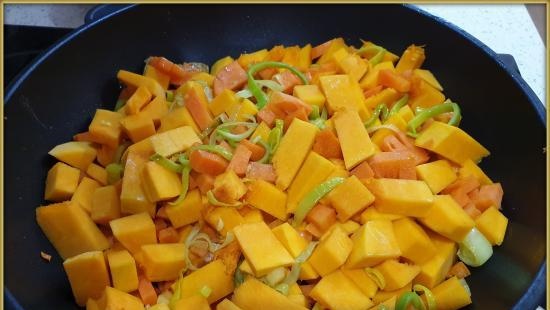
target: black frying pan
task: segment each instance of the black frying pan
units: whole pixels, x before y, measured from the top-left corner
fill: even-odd
[[[322,42],[341,35],[350,43],[359,43],[360,38],[372,40],[399,54],[411,43],[426,44],[427,56],[425,67],[433,71],[445,89],[445,94],[461,105],[464,117],[462,126],[493,153],[480,165],[495,180],[501,181],[505,190],[503,208],[510,221],[505,241],[487,264],[474,270],[468,281],[472,290],[474,303],[468,309],[534,309],[542,303],[545,292],[546,214],[546,154],[542,151],[546,144],[546,113],[540,102],[518,74],[507,69],[491,50],[480,42],[453,26],[408,6],[394,5],[322,5],[316,6],[294,5],[203,5],[157,6],[144,5],[123,10],[111,16],[80,28],[60,42],[31,65],[8,89],[5,100],[5,253],[6,307],[16,309],[76,309],[59,256],[55,254],[51,264],[40,260],[39,252],[56,253],[35,222],[35,208],[41,204],[46,173],[55,161],[45,153],[55,145],[70,140],[73,134],[86,129],[96,108],[113,108],[119,88],[115,75],[118,69],[141,71],[144,59],[150,55],[163,55],[173,60],[211,63],[221,57],[280,44],[290,45]]]

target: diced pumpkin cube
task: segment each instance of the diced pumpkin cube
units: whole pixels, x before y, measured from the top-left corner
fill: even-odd
[[[384,290],[389,291],[396,290],[405,287],[409,283],[417,276],[420,271],[420,267],[416,265],[410,265],[406,263],[401,263],[395,259],[388,259],[374,268],[381,273],[384,277],[386,286],[385,285]]]
[[[165,97],[165,89],[155,80],[149,77],[144,76],[127,71],[123,70],[119,70],[117,74],[117,78],[124,84],[128,86],[132,86],[136,88],[140,86],[144,86],[156,97]]]
[[[144,86],[139,86],[129,99],[128,99],[126,103],[125,108],[126,113],[131,114],[129,115],[137,114],[141,109],[144,106],[151,100],[152,96],[151,92]]]
[[[71,142],[64,143],[56,146],[47,153],[52,156],[53,156],[57,159],[74,167],[82,170],[86,170],[89,165],[96,159],[97,152],[90,142],[71,141]]]
[[[167,215],[173,227],[178,228],[198,221],[201,217],[201,213],[204,208],[202,201],[201,195],[198,188],[187,193],[186,197],[181,203],[174,205],[166,205],[166,211]]]
[[[87,177],[83,177],[75,191],[70,201],[77,203],[85,210],[89,213],[91,212],[92,204],[92,199],[94,191],[101,186],[98,182],[92,179]]]
[[[335,112],[333,118],[335,127],[341,147],[344,159],[346,169],[350,170],[375,153],[375,148],[357,112],[349,110]]]
[[[152,244],[156,244],[157,242],[155,225],[150,216],[146,213],[139,213],[114,220],[109,223],[115,238],[127,249],[134,254],[141,251],[141,245]]]
[[[456,163],[460,164],[469,159],[474,162],[478,162],[482,158],[489,155],[489,151],[480,144],[474,139],[461,129],[435,120],[434,122],[421,132],[415,142],[415,145],[427,149],[436,153]]]
[[[161,72],[154,67],[150,65],[146,64],[144,71],[144,76],[150,78],[151,78],[158,82],[163,88],[163,89],[167,90],[169,86],[170,78],[169,76]]]
[[[388,179],[372,179],[367,185],[368,189],[373,193],[376,198],[374,205],[380,212],[407,215],[405,216],[421,217],[426,216],[429,212],[432,206],[433,200],[433,195],[430,189],[425,182],[414,180]]]
[[[364,104],[365,99],[359,85],[348,75],[326,75],[319,78],[322,90],[326,98],[329,113],[331,114],[343,109],[357,112],[363,121],[368,118],[370,113],[367,110]]]
[[[457,175],[447,160],[438,160],[424,164],[416,166],[416,172],[420,179],[424,181],[429,186],[432,191],[432,193],[437,194],[457,179]]]
[[[413,282],[416,284],[421,284],[429,288],[432,288],[440,283],[445,277],[452,265],[457,251],[457,245],[453,241],[436,234],[430,235],[432,242],[436,248],[436,254],[427,261],[420,265],[421,270]]]
[[[44,199],[52,201],[62,201],[70,199],[75,192],[78,186],[80,175],[80,171],[62,162],[58,162],[48,171],[45,189]]]
[[[360,268],[373,266],[387,259],[396,258],[402,254],[395,238],[391,221],[387,220],[374,220],[368,222],[363,225],[352,235],[353,247],[348,260],[346,264],[346,268]]]
[[[483,172],[479,166],[475,164],[472,160],[468,159],[462,163],[462,167],[459,169],[458,176],[461,178],[465,178],[471,175],[475,177],[479,182],[482,185],[488,185],[493,184],[493,181]]]
[[[160,127],[158,128],[158,132],[161,133],[184,126],[190,126],[196,134],[199,134],[201,131],[193,119],[191,115],[186,107],[179,107],[175,108],[163,116],[160,120]]]
[[[85,252],[94,251],[101,251],[109,247],[109,243],[107,239],[91,219],[87,213],[75,202],[64,202],[36,208],[36,220],[46,236],[57,250],[61,257],[65,259]]]
[[[304,250],[307,246],[307,242],[291,225],[287,223],[284,223],[272,229],[273,232],[276,237],[283,245],[290,254],[296,259]],[[318,276],[317,272],[313,269],[310,263],[307,261],[301,265],[300,276],[300,280],[308,280],[317,278]]]
[[[120,198],[121,200],[121,212],[124,214],[134,214],[143,212],[147,212],[150,216],[154,216],[156,211],[156,204],[148,200],[145,194],[141,178],[141,173],[145,163],[149,161],[139,153],[133,151],[129,151],[127,157],[124,172],[124,176],[122,180],[122,186]]]
[[[216,117],[225,112],[230,110],[234,106],[239,104],[239,99],[234,92],[229,89],[224,89],[221,93],[212,100],[208,106],[212,114]]]
[[[238,121],[246,121],[250,116],[254,116],[258,113],[258,109],[256,105],[251,101],[247,99],[243,99],[240,105],[234,106],[231,110],[227,111],[229,116],[235,115],[235,119]]]
[[[420,77],[422,79],[430,85],[435,88],[439,91],[443,91],[443,87],[441,85],[435,77],[429,70],[421,69],[414,69],[413,71],[413,75]]]
[[[321,240],[311,255],[309,261],[315,270],[322,276],[324,276],[336,270],[345,263],[352,250],[353,244],[352,240],[347,235],[340,227],[335,227],[325,238]]]
[[[284,295],[275,290],[267,285],[252,277],[248,277],[242,285],[235,289],[232,300],[236,305],[244,310],[260,309],[267,310],[278,310],[282,309],[289,310],[306,310],[306,308],[297,304]]]
[[[102,185],[104,186],[107,185],[108,181],[108,175],[106,169],[96,164],[92,163],[87,167],[86,172],[86,174],[94,179]]]
[[[246,223],[254,223],[262,221],[264,221],[264,219],[261,211],[257,209],[252,209],[243,214],[243,219],[244,219]]]
[[[234,234],[240,245],[244,255],[253,269],[256,276],[263,276],[276,267],[291,265],[295,261],[285,248],[278,240],[265,222],[260,223],[251,223],[243,224],[234,228]]]
[[[367,274],[364,269],[351,269],[341,268],[341,272],[353,282],[363,293],[367,297],[371,298],[375,295],[378,290],[378,286]]]
[[[174,304],[174,310],[185,310],[189,309],[198,310],[209,310],[211,309],[208,303],[207,299],[200,295],[194,295],[192,296],[186,297],[179,300]]]
[[[341,49],[336,51],[333,56],[336,64],[339,66],[340,70],[347,74],[355,81],[359,81],[364,75],[367,72],[368,66],[367,62],[358,55],[348,53],[345,49]]]
[[[475,223],[477,228],[487,239],[492,245],[501,245],[505,235],[506,229],[508,223],[508,219],[495,207],[488,207],[480,216],[476,218]]]
[[[298,172],[294,180],[288,190],[287,210],[285,211],[288,213],[293,213],[300,202],[310,191],[325,180],[333,171],[336,167],[333,163],[315,152],[311,151],[307,156],[302,166]]]
[[[173,129],[154,135],[150,137],[151,142],[156,153],[166,157],[170,156],[176,153],[185,151],[195,143],[201,143],[200,139],[195,132],[190,126],[184,126]]]
[[[107,286],[104,291],[102,296],[97,302],[99,309],[102,310],[120,309],[129,310],[143,310],[144,307],[140,299],[130,294],[126,293],[114,288]]]
[[[434,297],[438,309],[447,310],[452,310],[459,309],[468,305],[472,303],[470,293],[460,282],[457,277],[452,277],[432,289],[432,293]]]
[[[86,303],[86,310],[99,310],[99,305],[98,305],[96,300],[94,299],[89,298]]]
[[[114,185],[102,187],[96,189],[93,194],[92,199],[91,217],[94,222],[101,224],[108,224],[112,220],[119,218],[121,216],[120,207],[120,200],[118,191]]]
[[[343,223],[338,223],[343,230],[349,235],[353,234],[356,231],[360,228],[360,224],[352,220],[349,220]]]
[[[123,128],[127,134],[134,143],[138,142],[155,134],[155,127],[153,119],[142,113],[127,116],[121,120],[121,124]]]
[[[199,294],[201,288],[205,286],[209,287],[212,290],[210,295],[207,298],[209,304],[211,304],[230,294],[234,290],[233,278],[232,274],[226,272],[226,266],[223,261],[218,259],[202,267],[181,279],[180,281],[182,296],[183,298]]]
[[[261,62],[265,60],[269,53],[270,52],[266,49],[262,49],[251,53],[245,53],[241,54],[239,58],[237,60],[239,63],[243,68],[247,68],[251,65],[255,63]]]
[[[169,112],[169,108],[165,97],[155,97],[151,102],[144,107],[140,113],[144,116],[152,120],[155,126],[160,125],[160,120]]]
[[[156,202],[176,197],[181,193],[181,181],[179,176],[174,172],[167,169],[153,161],[145,163],[142,171],[141,178],[144,191],[149,201]]]
[[[328,47],[318,60],[317,59],[317,64],[323,64],[329,62],[333,60],[333,56],[335,52],[342,48],[348,48],[343,38],[339,37],[340,38],[335,38],[324,44],[328,44]]]
[[[287,197],[286,193],[282,191],[272,184],[260,179],[249,182],[247,193],[245,199],[247,203],[271,215],[283,220],[287,219],[286,207]]]
[[[431,240],[422,227],[413,220],[409,218],[402,218],[393,222],[393,227],[396,240],[402,253],[402,256],[417,264],[423,263],[434,256],[436,252],[436,249]]]
[[[260,137],[263,141],[267,142],[268,140],[269,134],[271,130],[270,128],[265,122],[261,122],[256,128],[253,134],[251,135],[250,140],[251,141],[255,139],[256,137]]]
[[[137,270],[135,261],[131,254],[126,250],[120,250],[116,251],[108,251],[107,256],[108,264],[114,288],[124,292],[131,292],[137,290],[139,281],[138,280]]]
[[[356,176],[351,176],[345,180],[345,181],[330,192],[328,196],[331,203],[338,213],[338,219],[341,221],[346,221],[353,216],[371,204],[376,199],[371,193]]]
[[[241,180],[233,170],[227,170],[227,171],[217,176],[214,181],[214,186],[212,190],[213,193],[217,199],[223,202],[229,203],[233,203],[241,199],[242,196],[247,192],[247,188]]]
[[[122,128],[120,122],[123,117],[123,115],[119,113],[101,109],[97,109],[93,119],[88,129],[90,134],[94,139],[94,140],[107,145],[112,148],[116,148],[120,141]]]
[[[281,140],[272,160],[275,171],[277,175],[276,186],[282,190],[287,189],[296,175],[312,146],[316,135],[319,130],[316,126],[308,122],[303,121],[295,117]]]
[[[216,309],[217,310],[242,310],[242,308],[241,308],[236,305],[231,301],[228,299],[224,299],[219,303],[217,304]]]
[[[317,85],[296,85],[293,90],[293,95],[308,104],[318,106],[320,110],[323,108],[326,100],[323,94]]]
[[[376,208],[377,207],[372,206],[370,207],[369,207],[361,213],[360,220],[361,224],[364,224],[369,221],[374,220],[389,220],[391,221],[403,218],[406,216],[400,214],[396,214],[381,212]]]
[[[187,250],[185,244],[181,243],[168,243],[164,244],[145,244],[141,246],[142,263],[146,278],[150,281],[154,282],[163,281],[167,281],[177,279],[182,271],[186,266],[186,260]]]
[[[423,63],[425,59],[425,55],[424,48],[420,46],[417,46],[413,44],[408,47],[403,53],[398,62],[396,66],[396,71],[399,73],[409,70],[419,69]]]
[[[78,305],[84,306],[89,298],[99,298],[105,288],[110,285],[109,275],[102,251],[93,251],[80,254],[67,259],[62,263],[70,283],[73,295]]]
[[[445,99],[445,95],[434,87],[422,79],[417,77],[413,76],[411,87],[411,96],[408,102],[412,109],[416,109],[417,107],[426,108],[443,103]]]
[[[372,301],[349,279],[340,271],[338,270],[322,278],[314,287],[310,294],[311,297],[325,307],[332,309],[347,309],[354,310],[367,309],[373,305]]]
[[[401,97],[401,94],[394,89],[392,88],[385,88],[380,92],[376,94],[365,99],[365,105],[367,109],[375,109],[379,104],[383,103],[388,105],[389,106],[391,105]]]
[[[426,216],[420,219],[421,222],[429,228],[438,233],[456,242],[461,242],[475,225],[474,222],[463,209],[450,195],[439,195],[434,197],[434,202],[430,211]]]
[[[371,89],[377,86],[378,84],[378,77],[380,70],[388,69],[393,70],[395,70],[393,63],[390,61],[384,61],[377,64],[370,69],[368,71],[366,75],[360,80],[359,84],[362,89]]]
[[[224,236],[231,231],[236,227],[246,222],[238,211],[233,207],[217,207],[208,211],[204,217],[206,221],[213,227],[217,229],[221,226],[222,228],[218,232]]]

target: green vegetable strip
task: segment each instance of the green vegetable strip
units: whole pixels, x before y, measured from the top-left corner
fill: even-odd
[[[410,309],[409,306],[412,306],[414,309],[419,310],[425,310],[425,307],[420,298],[416,293],[412,292],[404,292],[397,300],[395,306],[395,310],[406,310]]]
[[[256,80],[256,83],[262,87],[265,87],[275,91],[283,91],[283,86],[275,81],[271,80]]]
[[[309,122],[317,127],[321,130],[325,128],[326,114],[326,110],[323,110],[324,113],[319,114],[319,107],[315,105],[312,106],[312,111],[309,116],[310,121]]]
[[[385,277],[377,270],[373,268],[368,267],[364,269],[367,275],[370,278],[376,283],[378,287],[382,290],[385,288],[386,284]]]
[[[127,141],[118,146],[118,147],[115,153],[113,160],[116,163],[120,163],[124,153],[131,144],[129,141]]]
[[[188,163],[187,164],[183,164],[183,167],[181,173],[181,179],[182,187],[181,192],[177,200],[167,203],[170,205],[177,205],[183,202],[186,197],[189,187],[189,177],[191,168]],[[182,162],[181,159],[180,162]]]
[[[217,154],[225,158],[225,159],[229,161],[232,159],[233,155],[231,152],[221,146],[217,145],[198,145],[190,148],[189,151],[192,152],[196,150],[201,150]]]
[[[416,115],[413,119],[411,119],[407,125],[408,129],[409,130],[407,134],[412,137],[417,138],[418,134],[416,130],[427,120],[443,113],[453,112],[453,117],[449,120],[448,124],[454,126],[458,126],[461,118],[461,112],[460,108],[457,103],[451,102],[444,102],[446,103],[439,104],[424,110]]]
[[[266,164],[269,160],[272,153],[272,151],[269,145],[259,137],[256,138],[259,138],[257,142],[256,143],[261,145],[265,150],[263,157],[256,162],[261,163]]]
[[[174,91],[170,90],[167,90],[166,93],[166,100],[169,102],[173,102],[174,100]]]
[[[226,139],[231,142],[238,142],[243,140],[247,138],[255,131],[255,127],[249,127],[244,133],[238,134],[234,134],[228,131],[222,129],[218,129],[216,130],[216,134]]]
[[[156,153],[150,157],[150,161],[154,161],[163,167],[167,169],[176,173],[181,173],[183,168],[182,165],[176,163],[166,158],[161,155]]]
[[[243,204],[239,202],[238,202],[230,204],[231,203],[225,203],[218,200],[217,199],[214,195],[211,190],[209,191],[208,191],[206,195],[209,203],[214,206],[227,207],[239,207]]]
[[[254,74],[264,69],[272,67],[277,68],[282,68],[287,69],[299,77],[304,84],[308,84],[307,78],[297,69],[287,64],[280,62],[267,61],[254,64],[250,66],[247,72],[248,84],[248,88],[252,94],[256,99],[256,103],[259,109],[262,109],[267,104],[268,100],[267,95],[262,91],[261,87],[254,78]]]
[[[378,310],[390,310],[390,308],[388,308],[388,306],[380,304],[377,309]]]
[[[274,289],[278,291],[282,294],[286,296],[289,292],[289,285],[285,283],[280,283],[282,284],[278,284]]]
[[[309,117],[310,120],[314,120],[320,118],[320,111],[318,106],[316,105],[312,105],[312,111],[309,116]]]
[[[108,182],[109,184],[113,184],[120,180],[122,176],[124,169],[122,165],[117,163],[112,163],[108,165],[105,167],[107,174],[108,178]]]
[[[243,282],[244,284],[244,275],[242,271],[238,268],[237,268],[235,272],[233,280],[235,287],[239,287]]]
[[[344,182],[344,178],[338,177],[334,177],[329,180],[322,183],[316,187],[305,196],[300,202],[295,212],[293,222],[293,226],[296,227],[301,224],[305,217],[318,201],[337,186]]]
[[[211,295],[212,291],[212,290],[209,286],[205,285],[199,290],[200,295],[201,295],[205,298],[207,298]]]
[[[296,282],[298,280],[300,273],[301,269],[301,265],[308,260],[316,246],[317,246],[318,242],[310,242],[308,245],[300,254],[295,260],[295,262],[292,266],[290,273],[287,275],[283,281],[283,283],[289,286]]]
[[[365,46],[356,51],[356,53],[362,56],[364,55],[362,54],[368,54],[377,53],[382,49],[380,46],[372,45],[370,46]]]
[[[379,50],[377,54],[372,57],[369,61],[373,66],[381,62],[384,56],[386,51],[384,48],[380,47],[379,46]]]
[[[212,124],[203,130],[199,135],[199,137],[201,140],[208,136],[218,127],[222,124],[222,120],[218,117],[217,117]]]
[[[482,265],[492,256],[493,252],[492,246],[482,233],[474,227],[468,234],[463,241],[459,243],[459,249],[457,253],[458,257],[466,264],[473,267],[478,267]]]
[[[379,103],[376,107],[373,112],[373,113],[370,118],[365,121],[364,124],[365,128],[367,128],[375,124],[376,120],[381,116],[383,122],[387,117],[389,112],[387,106],[383,103]]]
[[[408,94],[406,94],[396,102],[395,103],[392,107],[388,114],[387,118],[389,118],[398,113],[402,107],[404,107],[408,102],[409,97]]]
[[[415,284],[413,288],[414,292],[423,291],[424,293],[426,298],[427,304],[427,309],[430,310],[435,310],[437,309],[436,302],[435,298],[431,290],[424,286],[419,284]]]
[[[253,97],[253,95],[249,89],[248,88],[244,88],[244,89],[234,94],[238,97],[247,99]]]
[[[123,99],[118,99],[114,108],[114,111],[117,111],[121,109],[126,104],[127,100]]]

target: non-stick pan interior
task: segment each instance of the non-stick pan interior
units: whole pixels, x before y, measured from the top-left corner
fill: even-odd
[[[492,56],[462,34],[409,7],[397,5],[202,5],[157,6],[142,5],[113,16],[86,29],[54,51],[9,91],[5,110],[5,272],[6,286],[24,309],[76,309],[60,258],[57,253],[49,264],[40,259],[40,251],[55,253],[35,222],[35,208],[43,203],[43,190],[46,172],[55,161],[46,154],[55,145],[70,140],[75,133],[85,131],[96,108],[113,109],[119,88],[116,78],[118,68],[140,72],[145,58],[151,55],[162,55],[174,60],[210,63],[226,55],[237,56],[242,52],[249,52],[279,44],[289,45],[311,43],[315,45],[334,37],[342,36],[350,43],[359,44],[359,39],[371,40],[399,54],[411,43],[426,45],[427,59],[424,66],[435,74],[445,89],[445,94],[461,105],[464,118],[461,126],[491,151],[492,155],[480,164],[493,180],[502,182],[505,191],[503,209],[510,222],[505,241],[486,265],[475,269],[468,279],[474,303],[469,309],[511,309],[528,289],[545,258],[546,203],[545,114],[534,107],[537,101]],[[534,294],[520,309],[534,309],[540,295]]]

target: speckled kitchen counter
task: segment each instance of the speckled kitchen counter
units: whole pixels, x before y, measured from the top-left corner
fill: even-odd
[[[437,4],[431,5],[423,4],[417,6],[432,14],[447,20],[468,32],[498,53],[511,54],[515,58],[522,76],[544,104],[546,103],[546,63],[545,59],[546,48],[534,25],[525,6],[521,4]],[[94,5],[36,4],[5,5],[5,12],[4,19],[6,24],[17,24],[75,28],[83,24],[85,13]]]

